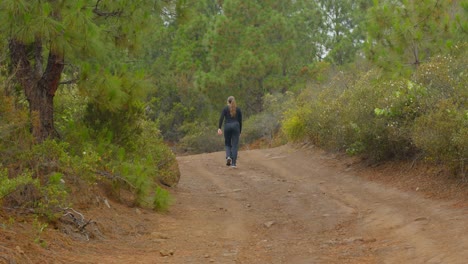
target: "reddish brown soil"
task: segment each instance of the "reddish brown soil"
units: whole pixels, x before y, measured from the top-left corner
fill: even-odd
[[[86,227],[89,240],[82,234],[59,224],[51,224],[41,232],[39,225],[34,226],[29,218],[2,212],[0,231],[0,263],[294,263],[468,263],[468,186],[456,180],[445,177],[443,173],[420,164],[390,163],[374,167],[367,166],[359,160],[325,153],[312,147],[283,146],[272,149],[241,151],[237,169],[228,168],[223,163],[223,153],[215,153],[178,157],[182,178],[178,186],[170,190],[175,202],[167,213],[156,213],[150,210],[133,208],[117,203],[96,192],[88,208],[74,208],[86,218],[97,222]],[[104,199],[108,199],[109,209]]]

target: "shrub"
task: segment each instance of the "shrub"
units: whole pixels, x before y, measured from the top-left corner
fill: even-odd
[[[183,149],[184,151],[192,153],[207,153],[212,152],[219,151],[223,150],[224,146],[224,141],[223,137],[217,136],[216,131],[216,127],[217,125],[215,121],[211,123],[202,122],[196,121],[198,122],[186,123],[180,127],[185,135],[179,142],[179,147]]]
[[[15,164],[19,160],[22,153],[29,151],[34,142],[34,140],[29,130],[29,122],[28,111],[12,96],[6,95],[3,87],[0,87],[0,117],[1,115],[0,124],[0,162],[7,166],[10,164]]]
[[[306,126],[307,120],[307,116],[310,112],[307,108],[303,107],[304,108],[299,108],[286,112],[284,120],[282,126],[283,131],[287,137],[290,141],[295,142],[301,140],[305,138],[307,134]]]
[[[437,56],[420,65],[411,79],[400,77],[383,75],[380,70],[373,69],[357,72],[353,78],[337,72],[329,80],[318,83],[301,92],[296,101],[296,106],[290,110],[283,120],[282,126],[291,141],[306,139],[325,149],[343,150],[352,155],[361,154],[375,161],[398,158],[403,159],[411,157],[422,152],[426,158],[446,165],[466,176],[465,164],[468,146],[467,123],[468,115],[466,109],[468,99],[466,57],[467,53],[466,44],[453,48],[450,54]]]
[[[465,167],[466,159],[468,156],[468,110],[459,107],[456,103],[451,100],[444,100],[439,103],[434,110],[427,114],[418,118],[415,123],[415,127],[413,133],[413,139],[417,147],[421,149],[426,154],[426,159],[438,162],[441,162],[461,175],[466,175],[467,168]]]
[[[359,75],[354,79],[350,77],[346,80],[350,83],[346,90],[341,86],[335,86],[337,81],[333,81],[323,86],[322,90],[313,88],[305,91],[299,96],[299,105],[283,123],[283,128],[290,139],[297,140],[305,137],[317,145],[325,149],[345,151],[350,154],[364,154],[373,161],[377,161],[396,157],[403,158],[413,153],[410,134],[412,122],[417,115],[419,97],[424,96],[424,89],[405,79],[388,80],[381,78],[378,70],[373,70]]]
[[[180,173],[175,156],[169,147],[164,143],[155,123],[150,121],[141,121],[140,126],[142,129],[142,133],[140,137],[135,138],[134,145],[140,151],[128,151],[122,147],[109,144],[107,154],[108,158],[105,168],[111,172],[115,180],[123,180],[128,188],[136,195],[135,203],[142,206],[151,206],[155,193],[153,192],[160,183],[169,186],[175,186],[178,182],[180,177]],[[115,188],[120,188],[120,185],[114,185]]]
[[[168,191],[158,186],[157,185],[155,192],[155,194],[153,202],[153,208],[157,211],[167,211],[169,207],[172,202],[172,199]]]
[[[23,186],[28,185],[32,185],[37,186],[39,185],[39,181],[37,179],[33,179],[31,173],[29,173],[25,172],[20,175],[17,176],[10,179],[8,174],[9,174],[7,169],[3,168],[0,165],[0,201],[17,190]]]
[[[279,132],[281,125],[281,120],[287,110],[291,107],[293,100],[293,94],[289,92],[283,94],[279,93],[275,94],[266,94],[263,99],[263,111],[255,115],[251,116],[243,122],[243,130],[241,139],[243,144],[250,144],[258,140],[262,140],[267,142],[270,147],[275,136]]]

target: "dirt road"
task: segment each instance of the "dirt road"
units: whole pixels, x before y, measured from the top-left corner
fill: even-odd
[[[241,151],[237,170],[224,166],[222,153],[178,157],[181,174],[181,183],[172,192],[175,202],[168,213],[162,215],[137,209],[124,213],[121,206],[112,203],[114,219],[109,220],[97,219],[106,239],[78,245],[74,242],[50,243],[49,251],[54,251],[54,263],[161,263],[290,263],[294,264],[329,263],[424,263],[464,264],[468,262],[468,207],[453,207],[454,201],[436,201],[427,199],[415,192],[405,192],[365,180],[355,175],[355,171],[320,151],[285,146],[266,150]],[[103,206],[94,213],[94,219],[107,208]]]
[[[223,153],[217,153],[183,157],[179,158],[182,179],[176,193],[177,203],[159,228],[170,237],[164,246],[175,251],[174,255],[161,260],[162,263],[370,263],[468,263],[468,210],[451,208],[450,204],[428,200],[411,193],[406,193],[363,180],[346,171],[346,166],[338,166],[334,160],[319,152],[300,150],[284,146],[276,149],[246,151],[242,152],[237,170],[228,168],[223,164]]]

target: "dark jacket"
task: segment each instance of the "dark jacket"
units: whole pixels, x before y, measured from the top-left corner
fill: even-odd
[[[229,109],[229,106],[225,106],[222,111],[220,116],[218,129],[219,128],[221,129],[223,122],[224,119],[226,123],[232,123],[237,122],[239,123],[240,131],[238,132],[242,132],[242,113],[240,108],[238,107],[236,107],[236,113],[235,117],[231,117]]]

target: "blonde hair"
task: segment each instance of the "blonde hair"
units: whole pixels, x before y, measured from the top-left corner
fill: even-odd
[[[235,117],[236,115],[236,109],[237,107],[236,102],[234,96],[229,96],[227,100],[228,106],[229,104],[229,109],[231,117]]]

